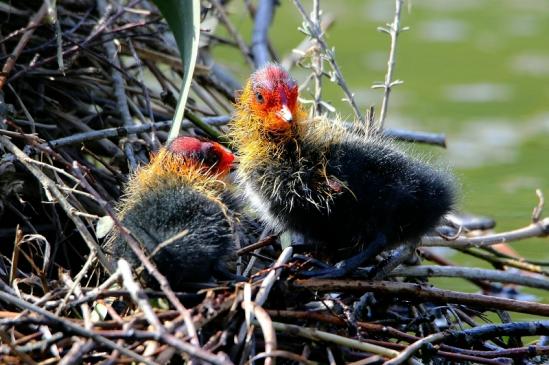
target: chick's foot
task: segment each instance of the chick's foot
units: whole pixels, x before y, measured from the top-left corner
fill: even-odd
[[[310,278],[340,278],[349,274],[356,270],[359,267],[369,260],[374,258],[386,248],[386,240],[385,235],[379,233],[373,241],[369,244],[365,250],[354,256],[338,263],[333,268],[329,268],[304,272],[299,274],[303,277]]]
[[[383,260],[373,267],[362,271],[362,269],[360,274],[368,279],[373,280],[382,280],[388,276],[391,272],[401,264],[409,262],[415,257],[415,253],[416,245],[408,243],[404,243],[399,247],[391,252],[388,257]],[[417,264],[419,260],[415,260],[415,264]]]

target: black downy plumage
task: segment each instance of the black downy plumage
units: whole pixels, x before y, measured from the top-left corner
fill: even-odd
[[[345,122],[323,118],[307,119],[297,107],[272,103],[278,110],[290,110],[285,114],[275,109],[273,118],[286,119],[287,130],[283,130],[277,120],[277,130],[269,130],[269,119],[273,117],[268,111],[257,112],[257,100],[248,101],[240,99],[232,129],[239,146],[240,165],[238,172],[240,183],[251,205],[257,209],[264,220],[281,230],[288,229],[302,234],[318,242],[338,258],[359,251],[360,255],[341,263],[337,270],[318,271],[310,275],[341,276],[381,252],[403,244],[408,248],[414,248],[421,236],[435,227],[442,217],[451,210],[454,202],[454,191],[452,179],[448,174],[402,153],[390,142],[378,137],[369,137],[358,129],[350,129]],[[283,86],[295,87],[295,83],[283,69],[275,65],[269,65],[252,76],[242,95],[259,95],[263,101],[271,92],[288,93],[281,100],[290,100],[292,93]],[[247,132],[247,137],[241,134],[239,128],[252,123],[260,124],[256,133]],[[249,151],[258,150],[257,144],[265,146],[254,157]],[[264,77],[272,77],[268,82],[256,82]]]
[[[194,137],[180,137],[155,155],[149,165],[142,168],[130,179],[120,213],[122,224],[131,231],[143,246],[145,253],[150,256],[160,272],[165,275],[174,290],[180,290],[190,282],[208,282],[218,270],[222,271],[222,260],[233,251],[233,231],[230,213],[220,199],[224,184],[220,180],[234,157],[222,147],[212,142],[200,140]],[[114,258],[125,258],[135,268],[139,266],[139,260],[121,235],[115,234],[108,243],[108,250]],[[140,277],[147,286],[156,286],[155,281],[145,272],[141,272]]]

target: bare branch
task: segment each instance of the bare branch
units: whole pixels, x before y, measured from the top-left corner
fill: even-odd
[[[400,32],[409,28],[402,29],[400,26],[400,19],[402,7],[404,0],[395,0],[395,15],[392,23],[387,24],[388,28],[383,27],[379,27],[378,30],[389,35],[391,39],[389,56],[387,64],[387,70],[384,83],[374,85],[373,88],[377,88],[380,87],[384,89],[384,94],[378,123],[377,124],[377,129],[379,130],[383,129],[387,113],[390,94],[393,86],[403,83],[399,80],[393,81],[393,75],[396,62],[396,49],[398,37]]]
[[[337,83],[343,91],[346,97],[346,101],[350,104],[355,115],[355,119],[358,121],[362,121],[363,117],[354,98],[354,96],[349,89],[346,83],[338,64],[335,59],[335,51],[333,48],[329,48],[324,38],[324,36],[319,24],[315,24],[311,19],[305,10],[300,0],[292,0],[301,14],[304,20],[304,27],[302,30],[310,37],[316,40],[324,52],[327,62],[329,63],[332,70],[330,74],[331,79]]]

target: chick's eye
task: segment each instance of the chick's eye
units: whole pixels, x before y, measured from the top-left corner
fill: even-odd
[[[263,103],[264,102],[264,98],[262,94],[260,92],[256,92],[256,99],[259,103]]]
[[[204,163],[208,166],[212,166],[218,163],[220,159],[220,157],[218,153],[212,147],[205,152]]]

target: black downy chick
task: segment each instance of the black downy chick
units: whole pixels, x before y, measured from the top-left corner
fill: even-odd
[[[226,207],[220,198],[225,186],[222,180],[229,170],[234,157],[230,152],[217,143],[187,136],[177,138],[155,155],[149,164],[141,168],[131,178],[126,188],[126,195],[120,207],[120,216],[122,224],[131,231],[142,244],[146,254],[150,256],[160,272],[165,275],[174,290],[180,290],[189,282],[208,282],[217,271],[222,268],[222,260],[233,251],[233,234],[231,218]],[[107,249],[114,258],[125,258],[135,269],[140,264],[137,258],[122,236],[115,234],[107,244]],[[141,272],[140,279],[148,286],[156,286],[154,280],[147,273]]]
[[[304,274],[312,276],[339,277],[351,271],[382,252],[402,245],[405,254],[385,267],[378,277],[392,269],[414,250],[421,236],[435,227],[441,218],[452,209],[454,198],[453,180],[449,175],[402,153],[388,141],[379,137],[369,137],[357,130],[351,130],[341,120],[329,120],[325,117],[307,118],[298,101],[297,84],[285,70],[277,65],[270,64],[252,74],[237,103],[231,134],[238,149],[239,165],[237,172],[240,185],[251,205],[256,208],[263,220],[278,229],[298,232],[321,243],[321,247],[328,248],[331,254],[340,257],[359,252],[356,256],[340,263],[336,270],[322,270]]]

